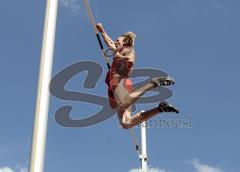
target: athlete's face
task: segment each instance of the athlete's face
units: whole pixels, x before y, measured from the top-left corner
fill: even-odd
[[[121,36],[117,38],[114,43],[116,47],[116,48],[120,48],[123,47],[124,43],[124,38],[125,37]]]

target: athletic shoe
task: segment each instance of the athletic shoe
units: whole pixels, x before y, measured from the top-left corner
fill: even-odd
[[[170,77],[155,77],[157,78],[153,78],[151,82],[152,83],[154,84],[154,87],[163,86],[175,85],[174,84],[174,80]]]
[[[160,103],[157,108],[159,111],[160,112],[172,112],[179,113],[179,110],[174,107],[174,106],[166,102],[160,102]]]

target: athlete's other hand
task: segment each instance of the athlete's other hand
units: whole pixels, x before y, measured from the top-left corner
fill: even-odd
[[[96,27],[99,32],[103,32],[103,27],[102,23],[98,23],[96,26]]]

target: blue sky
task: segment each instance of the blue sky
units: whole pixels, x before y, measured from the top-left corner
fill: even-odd
[[[239,129],[240,131],[238,105],[240,93],[238,89],[240,85],[239,75],[240,35],[239,10],[240,2],[236,0],[177,0],[143,1],[131,0],[113,1],[105,0],[97,1],[91,0],[90,4],[97,21],[102,22],[109,34],[114,38],[130,29],[136,33],[136,46],[137,60],[134,68],[157,68],[166,72],[176,79],[176,85],[170,89],[175,93],[168,101],[174,103],[181,111],[180,116],[164,114],[155,117],[155,119],[185,119],[192,116],[193,128],[148,128],[148,147],[149,165],[159,172],[239,172],[240,146]],[[1,60],[0,75],[1,79],[0,100],[1,107],[0,112],[1,117],[0,128],[0,172],[27,171],[30,150],[38,76],[45,7],[45,1],[20,1],[2,0],[0,7],[0,56]],[[51,95],[45,163],[45,172],[82,171],[90,172],[104,171],[126,172],[138,168],[139,164],[130,135],[130,132],[119,127],[116,116],[96,125],[85,128],[65,128],[56,123],[54,115],[57,109],[66,104],[74,106],[73,116],[82,118],[97,112],[98,108],[87,103],[64,101]],[[53,70],[53,76],[69,65],[84,60],[91,60],[100,63],[106,71],[91,24],[88,18],[82,1],[72,0],[66,0],[59,3]],[[103,75],[94,89],[88,90],[82,87],[83,82],[86,75],[82,73],[74,77],[68,85],[69,89],[107,96],[106,88]],[[137,111],[154,107],[157,103],[137,105]]]

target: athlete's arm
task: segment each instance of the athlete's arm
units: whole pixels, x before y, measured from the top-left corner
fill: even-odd
[[[104,40],[108,47],[112,48],[112,49],[116,50],[116,47],[113,40],[108,36],[103,27],[101,23],[98,23],[96,27],[100,33],[101,33]]]

